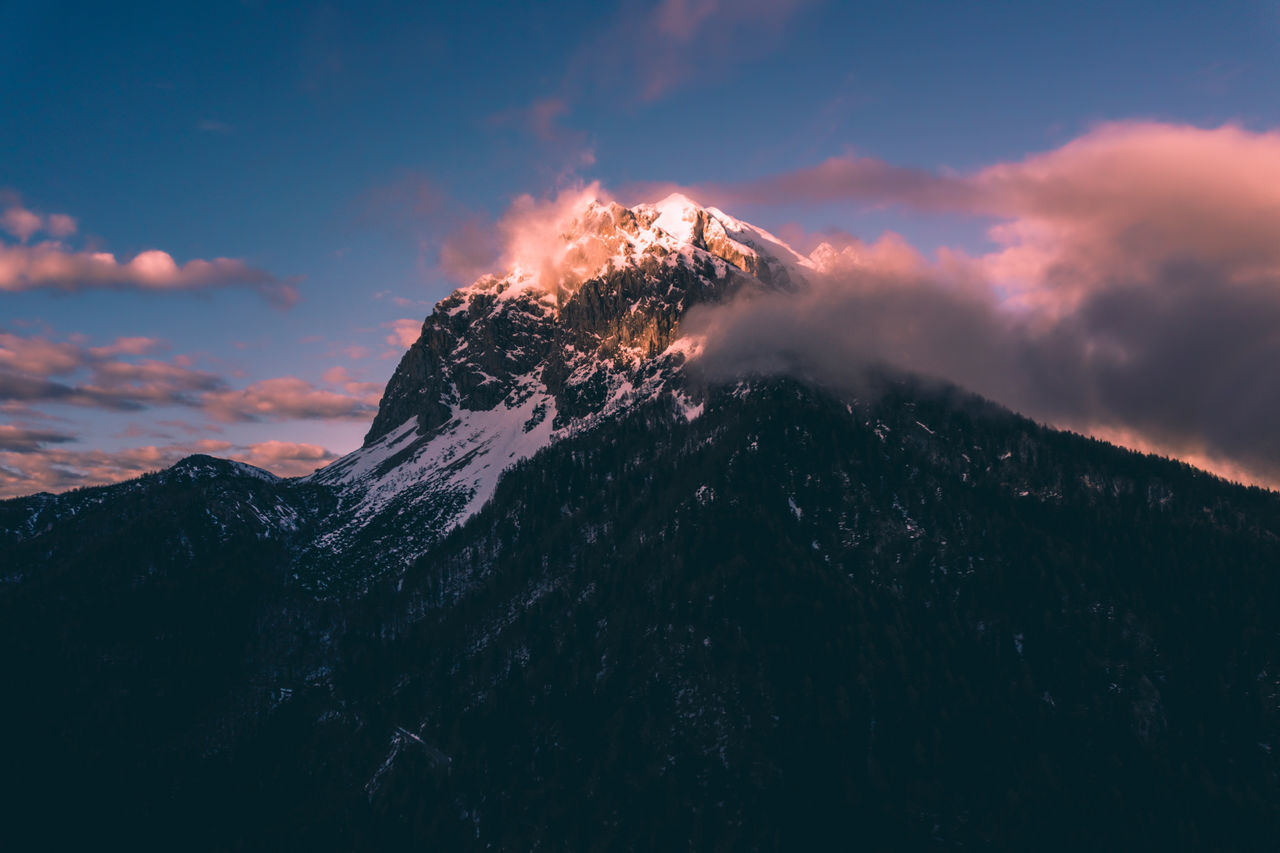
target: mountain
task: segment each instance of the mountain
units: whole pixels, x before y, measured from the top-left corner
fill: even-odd
[[[12,838],[24,831],[42,848],[107,836],[145,847],[379,849],[779,849],[1268,847],[1280,828],[1280,495],[1230,484],[1184,465],[1048,429],[959,390],[885,373],[855,395],[780,376],[708,382],[679,323],[691,306],[803,287],[828,250],[804,258],[766,232],[676,195],[652,206],[584,205],[558,224],[549,247],[442,300],[395,371],[363,447],[307,478],[285,481],[248,466],[201,456],[127,484],[0,502],[0,638],[10,699],[3,704]]]
[[[400,567],[426,551],[438,536],[475,513],[491,496],[502,470],[569,435],[586,430],[642,401],[671,393],[691,410],[698,405],[682,371],[690,341],[679,337],[679,319],[695,304],[726,300],[745,288],[792,288],[811,264],[772,235],[676,193],[654,205],[585,204],[564,223],[554,252],[555,282],[545,283],[547,256],[514,267],[503,276],[488,276],[440,301],[393,375],[363,447],[315,474],[310,480],[332,487],[343,497],[343,511],[306,556],[309,583],[319,590],[355,585]]]

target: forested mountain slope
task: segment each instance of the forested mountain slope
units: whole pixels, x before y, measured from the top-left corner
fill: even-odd
[[[596,430],[558,443],[508,472],[488,505],[400,576],[340,604],[303,595],[269,537],[150,575],[127,555],[67,564],[63,578],[7,585],[3,625],[26,690],[23,755],[48,784],[98,782],[86,804],[112,816],[145,815],[150,830],[202,823],[213,847],[305,840],[319,847],[377,849],[433,841],[442,849],[521,849],[784,848],[818,840],[871,848],[933,843],[970,846],[1179,845],[1246,847],[1277,829],[1275,740],[1280,727],[1280,650],[1277,639],[1280,502],[1273,494],[1229,485],[1188,467],[1042,428],[972,398],[895,381],[860,403],[788,380],[711,388],[705,410],[692,419],[676,399],[657,399]],[[208,480],[170,482],[167,506],[207,500]],[[184,522],[180,514],[149,520],[153,531]],[[260,680],[254,702],[242,698],[248,674]]]

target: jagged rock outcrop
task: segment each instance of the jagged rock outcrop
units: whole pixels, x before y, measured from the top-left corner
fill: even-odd
[[[629,208],[591,203],[566,223],[564,273],[549,292],[545,281],[533,286],[518,273],[488,277],[443,299],[424,323],[420,337],[406,353],[389,383],[364,445],[371,445],[413,417],[420,435],[429,433],[448,422],[455,408],[487,411],[502,403],[520,384],[518,378],[536,373],[563,406],[574,406],[565,392],[569,378],[583,361],[645,360],[662,354],[677,338],[680,318],[693,305],[727,298],[743,286],[791,286],[798,259],[773,238],[752,240],[744,224],[677,195],[658,204]],[[612,253],[604,263],[590,263],[602,246]],[[733,237],[720,219],[730,221]],[[576,417],[590,413],[578,407]]]

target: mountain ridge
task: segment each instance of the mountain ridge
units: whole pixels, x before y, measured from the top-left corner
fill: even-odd
[[[227,813],[206,841],[215,849],[291,838],[324,849],[397,849],[427,840],[456,849],[599,845],[667,849],[682,838],[712,849],[835,842],[854,815],[871,845],[936,844],[990,847],[1062,846],[1201,837],[1235,849],[1279,826],[1275,745],[1280,737],[1280,647],[1271,626],[1280,610],[1280,502],[1273,493],[1230,485],[1176,461],[1156,459],[1037,425],[969,395],[890,379],[877,396],[858,401],[784,378],[708,388],[703,410],[691,419],[672,395],[654,397],[511,466],[484,506],[399,570],[352,587],[317,589],[295,570],[339,496],[318,482],[164,475],[81,493],[79,509],[7,551],[19,571],[0,587],[7,682],[33,686],[4,709],[31,790],[78,790],[107,823],[152,803],[148,825],[164,834]],[[298,527],[263,525],[277,500],[297,507]],[[72,760],[89,773],[69,786],[60,768]],[[23,503],[0,503],[0,530]]]
[[[673,849],[960,846],[987,849],[1184,846],[1249,849],[1280,830],[1280,495],[1041,425],[954,387],[883,372],[856,394],[783,376],[711,382],[690,372],[699,344],[680,334],[684,310],[748,291],[797,287],[809,267],[789,256],[734,264],[696,244],[728,254],[768,240],[745,225],[674,200],[667,210],[597,205],[552,255],[568,267],[516,266],[506,280],[488,276],[440,301],[400,364],[365,446],[307,478],[281,479],[245,464],[194,454],[169,469],[121,484],[0,502],[0,678],[18,689],[0,708],[7,764],[22,781],[9,834],[30,831],[47,846],[107,827],[157,847],[371,849]],[[641,239],[660,249],[611,265],[612,253]]]

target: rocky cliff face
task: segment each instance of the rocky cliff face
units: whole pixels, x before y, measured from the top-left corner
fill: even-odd
[[[770,236],[677,194],[661,202],[629,209],[616,205],[589,204],[564,225],[564,257],[551,281],[540,269],[537,283],[520,271],[484,278],[442,300],[425,322],[419,340],[407,351],[389,385],[365,442],[366,448],[414,417],[420,434],[427,434],[449,421],[455,409],[483,411],[520,397],[527,376],[547,387],[567,420],[592,414],[592,398],[582,401],[573,386],[585,381],[603,382],[588,365],[624,372],[665,352],[678,337],[680,317],[693,305],[725,299],[742,287],[789,287],[806,261]]]

